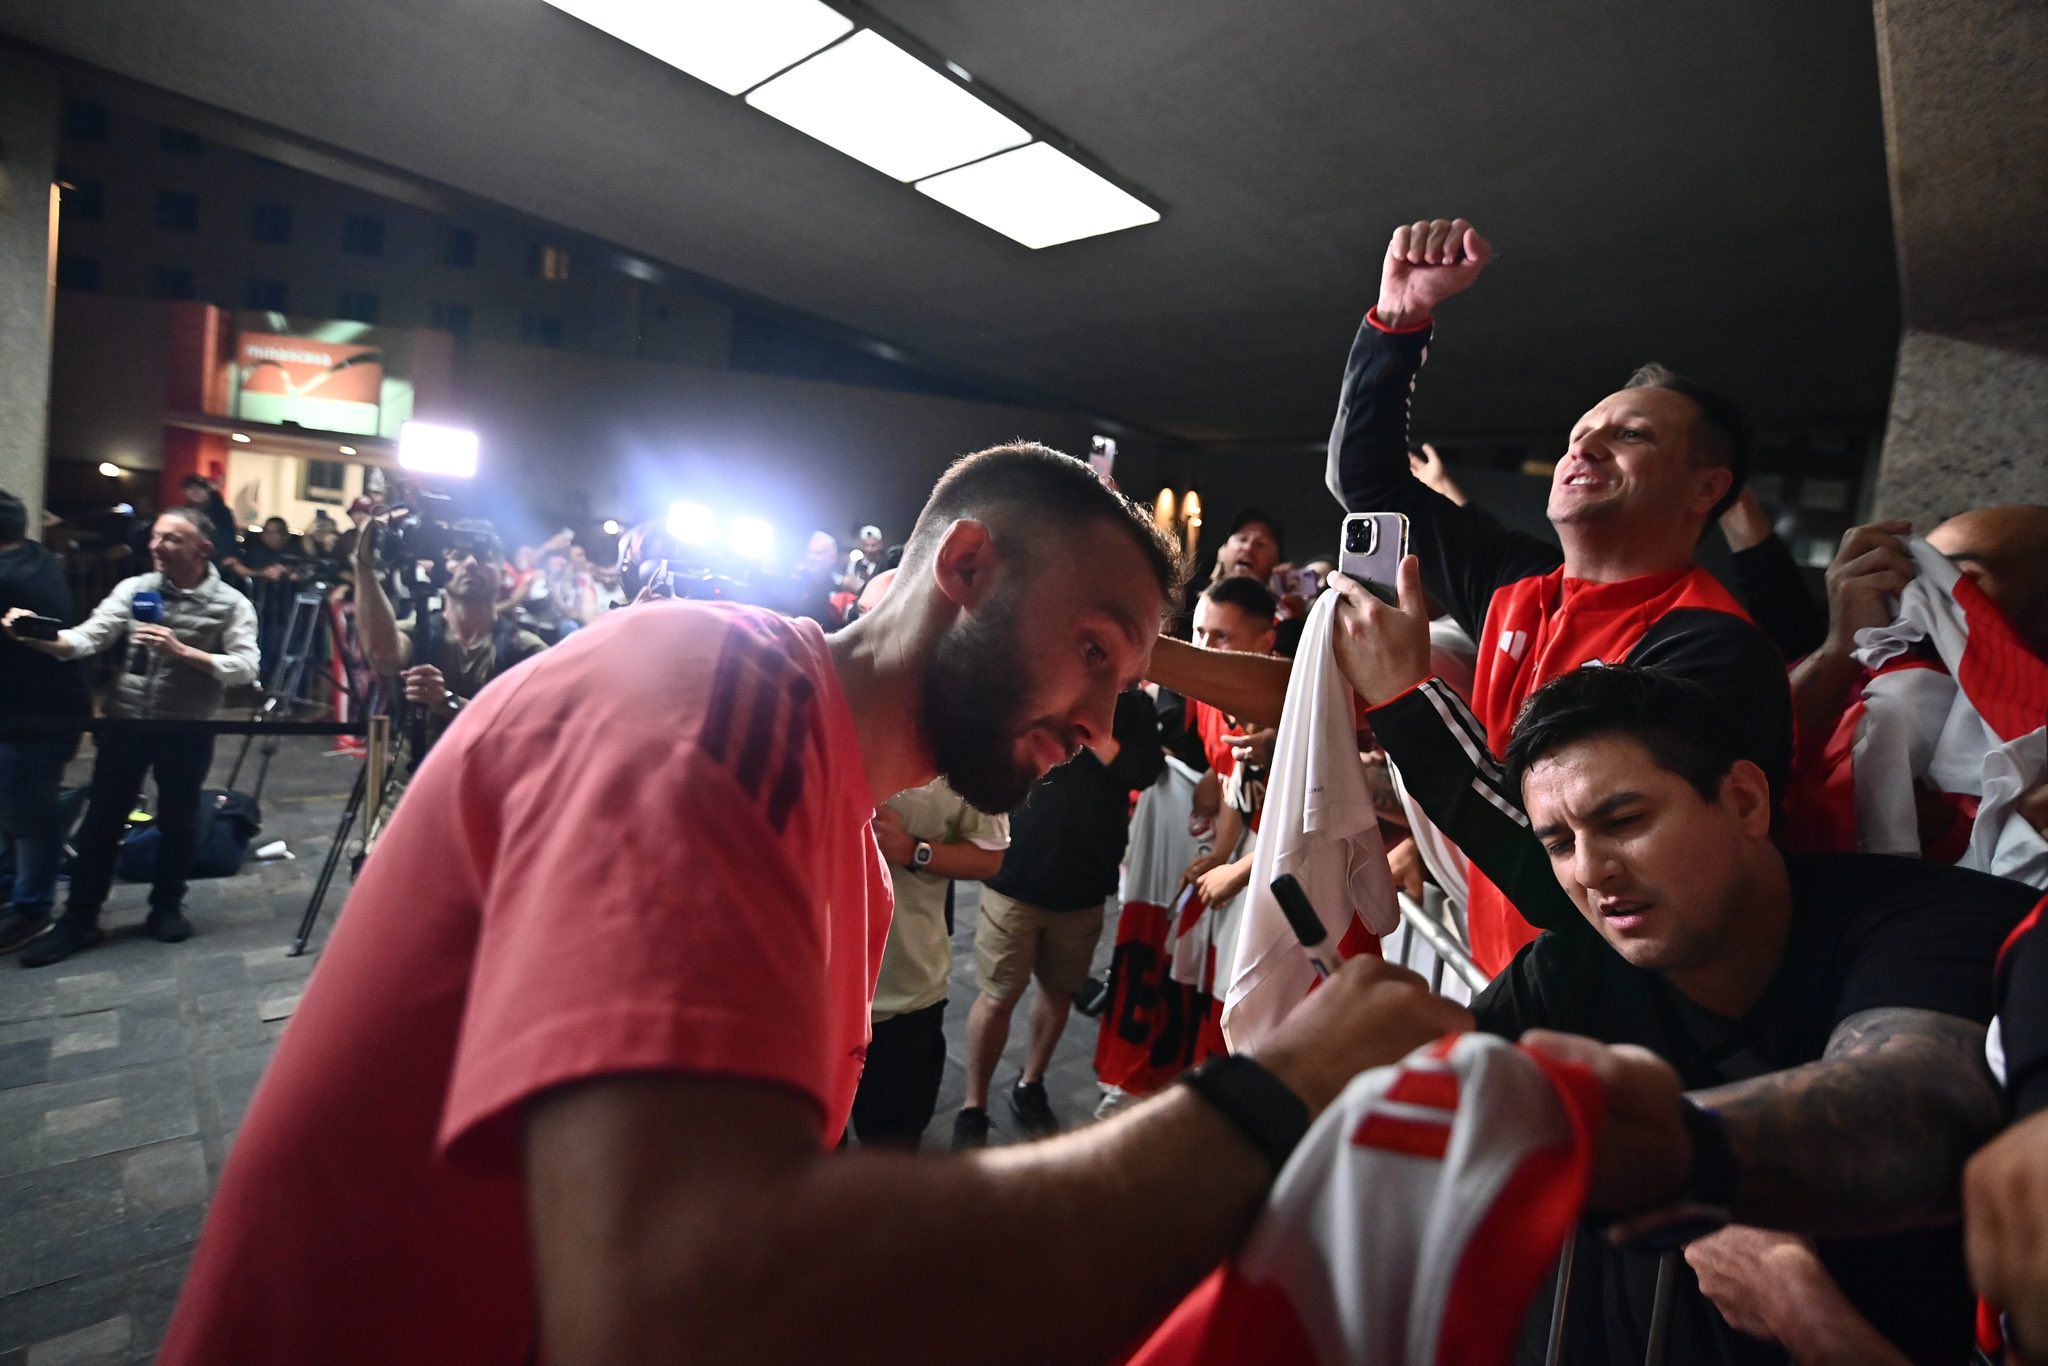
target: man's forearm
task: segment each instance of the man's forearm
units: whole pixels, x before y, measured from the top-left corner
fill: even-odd
[[[1963,1162],[2000,1126],[1997,1090],[1983,1062],[1984,1028],[1959,1018],[1926,1011],[1898,1009],[1864,1011],[1841,1024],[1821,1061],[1696,1094],[1696,1099],[1720,1111],[1741,1172],[1734,1213],[1742,1223],[1825,1236],[1860,1236],[1939,1222],[1958,1215]]]
[[[1164,636],[1157,638],[1147,679],[1184,696],[1208,703],[1248,724],[1277,725],[1283,709],[1293,662],[1279,657],[1203,649],[1177,639]]]
[[[967,841],[932,844],[932,859],[925,871],[950,880],[984,881],[1000,871],[1003,855],[1000,850],[988,850]]]
[[[359,565],[356,580],[356,621],[364,655],[378,673],[393,673],[404,664],[394,612],[374,569]]]

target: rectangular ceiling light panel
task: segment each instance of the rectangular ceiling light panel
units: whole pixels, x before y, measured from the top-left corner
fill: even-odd
[[[853,29],[852,21],[819,0],[547,0],[550,4],[729,94],[737,95],[829,44]]]
[[[1159,212],[1048,144],[1039,142],[923,180],[915,187],[922,193],[1028,247],[1035,249],[1157,222]]]
[[[826,144],[899,180],[912,181],[1030,141],[1030,133],[959,85],[871,30],[864,30],[750,92],[748,103]]]

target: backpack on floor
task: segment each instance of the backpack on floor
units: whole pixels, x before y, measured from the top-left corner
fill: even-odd
[[[260,805],[246,793],[205,789],[201,795],[201,824],[190,877],[196,879],[232,876],[240,871],[251,843],[262,828]],[[129,831],[124,837],[117,860],[116,873],[123,882],[151,882],[155,880],[160,834],[154,823]]]

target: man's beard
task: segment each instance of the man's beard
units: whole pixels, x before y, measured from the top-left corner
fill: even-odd
[[[1038,776],[1035,764],[1018,760],[1015,751],[1030,690],[1027,657],[1017,638],[1014,594],[993,599],[981,613],[968,614],[940,638],[926,675],[921,720],[936,766],[955,792],[977,809],[994,815],[1010,811],[1023,804]]]

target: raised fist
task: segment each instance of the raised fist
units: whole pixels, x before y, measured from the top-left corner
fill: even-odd
[[[1395,228],[1384,260],[1381,290],[1375,313],[1381,323],[1394,328],[1414,327],[1430,319],[1439,303],[1471,286],[1494,254],[1492,248],[1465,219],[1421,221]]]

